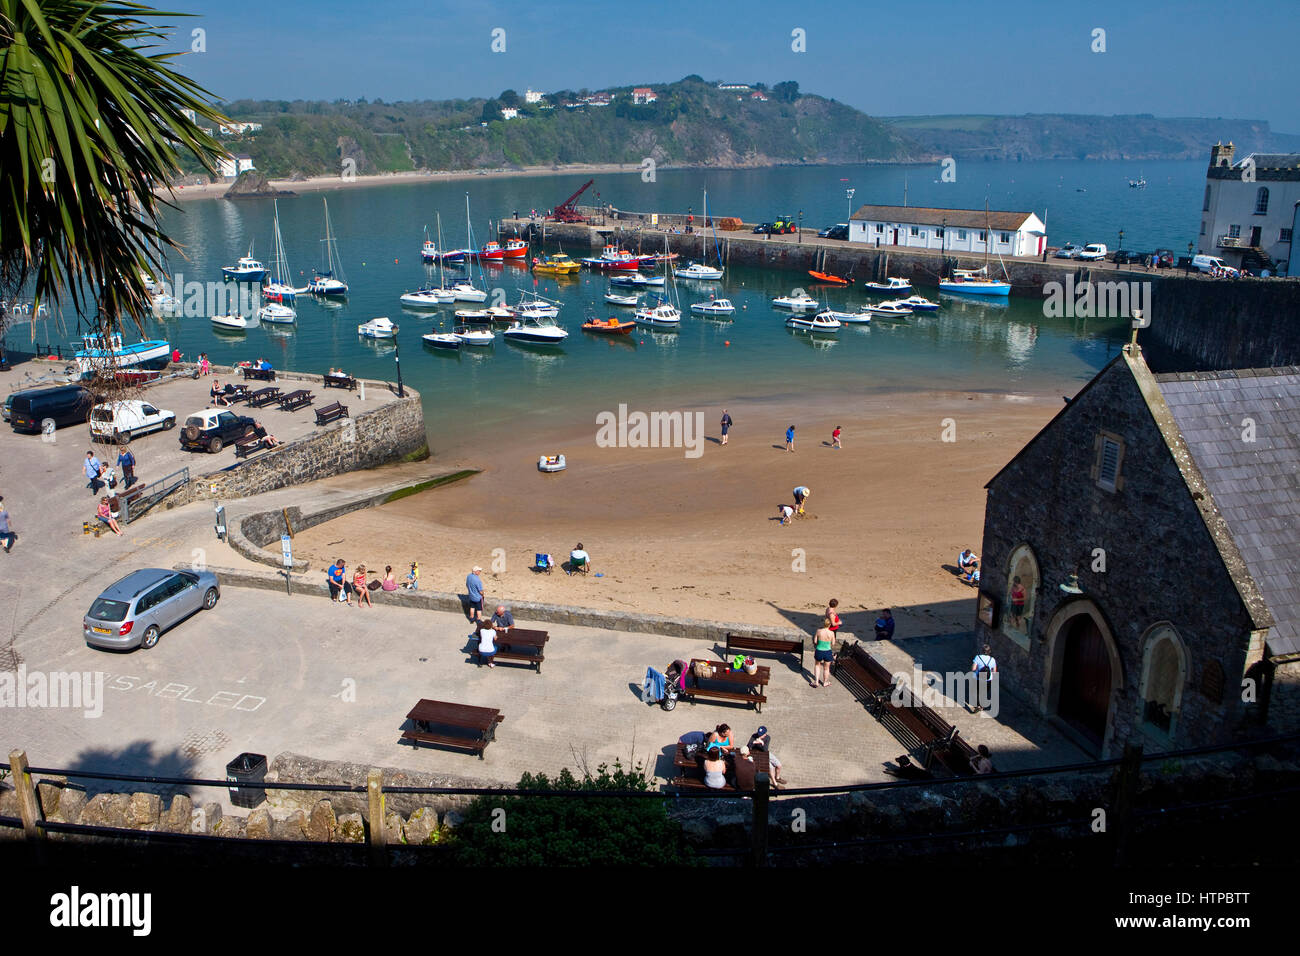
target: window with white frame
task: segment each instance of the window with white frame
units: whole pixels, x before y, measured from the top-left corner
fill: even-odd
[[[1009,233],[1003,232],[999,234],[999,243],[1004,244],[1009,244],[1011,241],[1011,237]]]
[[[1241,228],[1239,224],[1233,224],[1229,226],[1229,232],[1228,234],[1230,238],[1239,238],[1241,234]]]
[[[1268,211],[1269,199],[1269,188],[1260,186],[1257,190],[1254,215],[1266,215]]]
[[[916,226],[910,226],[910,235],[914,237],[920,237],[920,228]]]
[[[957,237],[958,241],[966,241],[968,237],[967,230],[958,230]]]
[[[945,229],[942,227],[940,227],[935,229],[935,238],[944,238],[945,234]],[[1285,230],[1283,231],[1289,232],[1289,230]]]
[[[978,234],[979,241],[983,242],[987,241],[987,231],[980,230]]]

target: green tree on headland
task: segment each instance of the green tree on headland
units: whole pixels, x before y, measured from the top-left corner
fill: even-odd
[[[168,184],[181,168],[181,152],[212,173],[223,150],[211,136],[183,114],[183,109],[216,124],[228,121],[211,103],[211,94],[169,66],[176,53],[152,53],[168,35],[150,20],[179,16],[131,2],[95,2],[91,0],[0,0],[0,168],[5,173],[0,191],[0,296],[9,302],[22,290],[28,290],[36,302],[69,300],[75,307],[94,306],[100,332],[119,331],[124,316],[140,329],[148,298],[140,272],[161,270],[163,249],[176,246],[159,225],[160,210],[171,203],[153,193],[155,186]]]

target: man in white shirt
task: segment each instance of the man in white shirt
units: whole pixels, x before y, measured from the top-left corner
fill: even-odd
[[[982,652],[974,657],[972,664],[972,670],[978,679],[984,686],[977,689],[975,708],[976,713],[986,708],[980,701],[989,701],[990,705],[987,709],[992,709],[991,704],[993,697],[993,675],[997,670],[996,659],[992,656],[990,644],[983,644]]]
[[[589,567],[590,558],[587,552],[583,550],[583,546],[580,541],[574,550],[571,551],[570,558],[570,573],[577,571],[581,571],[586,572]]]

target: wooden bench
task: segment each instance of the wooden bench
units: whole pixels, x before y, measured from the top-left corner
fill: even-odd
[[[505,719],[497,709],[421,699],[406,716],[414,724],[413,728],[402,732],[402,739],[410,740],[416,748],[421,743],[469,750],[478,754],[481,760],[486,746],[495,739],[495,727]],[[436,725],[466,732],[470,735],[445,733],[434,730]]]
[[[516,661],[535,667],[538,674],[544,661],[543,647],[549,639],[548,632],[515,627],[504,633],[498,632],[495,641],[497,651],[491,658],[493,662],[503,660]],[[472,652],[478,665],[482,666],[484,662],[476,644]]]
[[[726,633],[725,646],[728,657],[732,656],[732,651],[743,651],[781,654],[785,653],[798,654],[801,671],[803,667],[805,644],[802,639],[792,640],[760,638],[737,634]]]
[[[356,378],[350,376],[330,375],[323,375],[323,381],[324,387],[328,388],[332,387],[352,390],[356,390],[357,386],[357,382]]]
[[[276,374],[274,369],[263,369],[248,367],[242,367],[243,376],[246,381],[250,379],[265,381],[276,381]]]
[[[263,447],[264,438],[256,437],[241,439],[235,443],[235,452],[236,458],[244,458],[259,450]]]
[[[261,407],[279,401],[281,389],[273,386],[259,389],[248,394],[247,399],[247,405],[250,407]]]
[[[341,404],[336,402],[315,410],[316,425],[324,425],[336,420],[348,417],[349,412],[348,407]]]
[[[763,704],[767,701],[764,690],[770,679],[770,668],[760,665],[754,675],[729,670],[726,665],[721,665],[714,661],[700,661],[714,666],[714,675],[704,680],[716,683],[723,683],[745,688],[744,690],[730,690],[714,687],[700,686],[700,679],[695,676],[696,660],[691,660],[685,685],[679,696],[690,698],[693,705],[696,697],[707,698],[755,705],[757,712],[761,713]],[[756,686],[758,691],[751,690]]]
[[[279,398],[279,405],[282,410],[293,411],[313,403],[314,397],[310,391],[304,389],[300,389],[289,393]]]

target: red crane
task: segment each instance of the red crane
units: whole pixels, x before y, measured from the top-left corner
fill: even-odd
[[[576,212],[576,203],[579,197],[594,183],[594,179],[588,181],[562,203],[556,207],[548,218],[555,221],[576,223],[587,222],[586,218]]]

